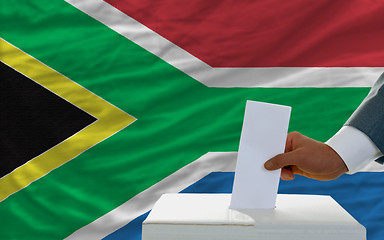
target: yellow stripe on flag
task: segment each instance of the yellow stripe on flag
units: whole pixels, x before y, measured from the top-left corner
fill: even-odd
[[[121,110],[59,73],[2,39],[0,37],[0,61],[1,61],[28,77],[89,114],[94,116],[98,120],[96,121],[62,142],[26,163],[0,179],[0,201],[4,200],[10,195],[18,191],[27,186],[32,182],[42,177],[54,169],[69,161],[96,144],[102,141],[126,127],[135,121],[135,118]]]

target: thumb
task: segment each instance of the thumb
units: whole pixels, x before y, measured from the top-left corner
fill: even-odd
[[[279,154],[272,158],[267,161],[264,165],[265,169],[270,170],[275,170],[288,166],[292,165],[296,165],[298,157],[296,153],[296,151],[292,151],[290,152]]]

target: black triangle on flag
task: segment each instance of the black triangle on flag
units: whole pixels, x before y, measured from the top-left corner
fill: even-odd
[[[0,74],[1,78],[0,101],[2,111],[0,119],[0,178],[37,156],[58,144],[98,119],[75,106],[7,65],[0,61]]]

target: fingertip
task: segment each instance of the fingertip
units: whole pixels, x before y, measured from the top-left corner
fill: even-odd
[[[264,165],[264,166],[266,169],[271,171],[279,169],[283,167],[284,165],[281,164],[281,161],[284,155],[285,154],[278,154],[267,161]]]
[[[281,174],[281,178],[284,180],[292,180],[296,177],[295,176],[291,168],[289,167],[284,167],[283,169],[282,167]]]
[[[295,178],[294,174],[290,171],[282,171],[281,174],[281,178],[286,181],[289,181],[294,179]]]
[[[266,170],[275,170],[273,168],[274,164],[273,164],[272,160],[267,160],[269,161],[265,162],[264,167]]]

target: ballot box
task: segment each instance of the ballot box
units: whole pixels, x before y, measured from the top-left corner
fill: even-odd
[[[366,240],[366,229],[360,224],[334,200],[330,196],[278,194],[276,201],[276,207],[272,209],[229,209],[232,194],[164,194],[157,202],[147,218],[143,223],[142,240],[149,240],[256,240],[362,240]]]

